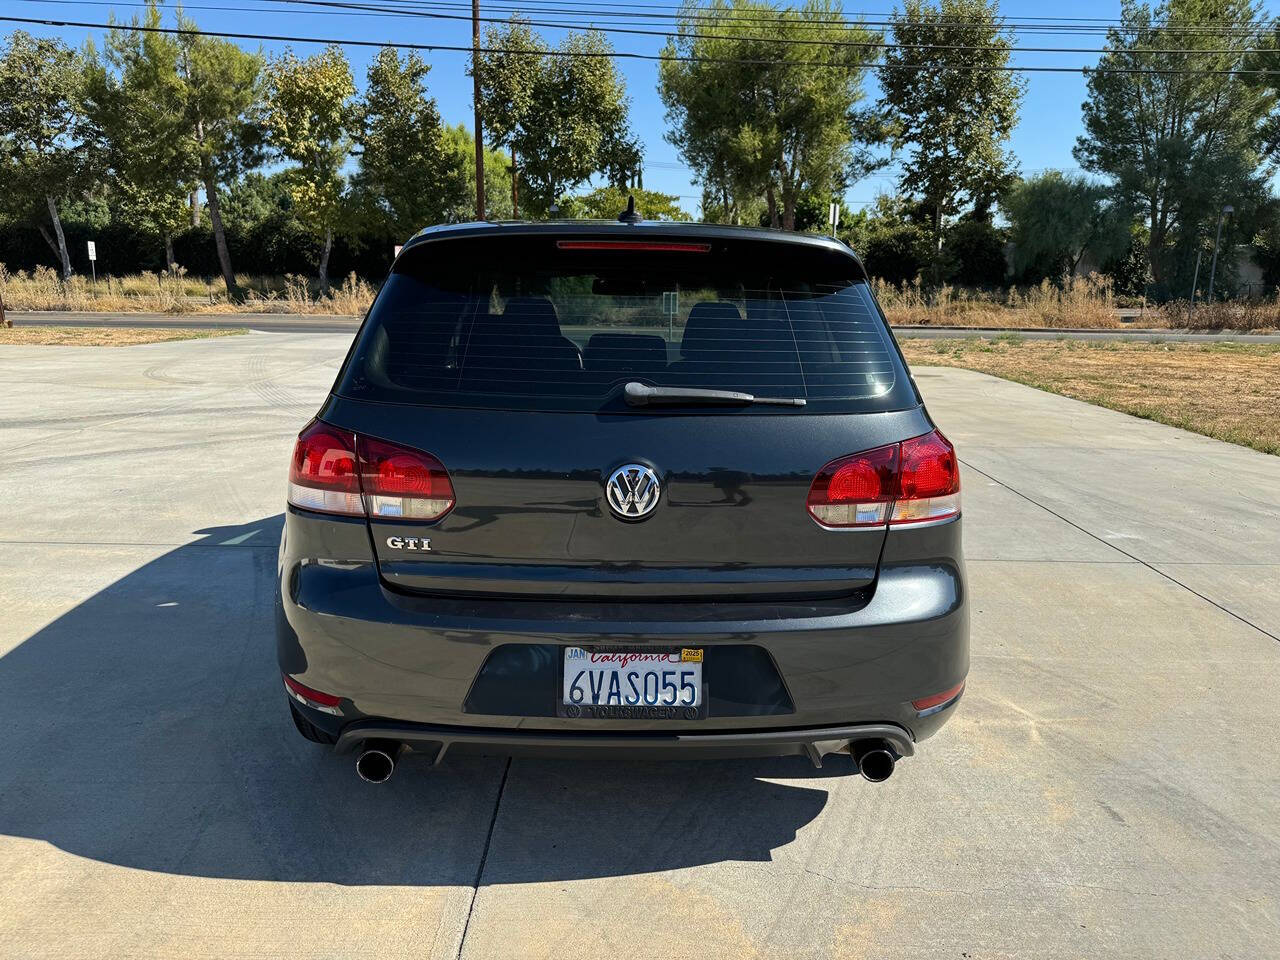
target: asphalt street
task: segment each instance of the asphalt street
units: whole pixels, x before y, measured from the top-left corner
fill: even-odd
[[[192,314],[188,315],[111,313],[94,314],[73,312],[21,312],[10,311],[9,315],[15,324],[30,326],[109,326],[180,329],[213,329],[240,328],[268,332],[323,332],[354,331],[358,326],[360,318],[341,316],[273,314]],[[988,337],[1016,333],[1030,339],[1070,339],[1099,340],[1126,339],[1143,341],[1212,342],[1232,341],[1266,343],[1280,343],[1280,334],[1254,334],[1230,332],[1192,332],[1137,328],[1099,329],[987,328],[925,326],[896,326],[895,331],[899,337],[947,338],[964,337]]]
[[[350,763],[303,741],[290,727],[274,661],[271,601],[288,450],[334,377],[350,335],[289,332],[118,348],[0,346],[0,717],[0,957],[517,958],[1259,958],[1278,955],[1280,916],[1280,459],[968,371],[920,367],[915,374],[938,422],[960,449],[973,634],[972,674],[957,717],[884,784],[870,785],[832,757],[820,771],[799,760],[714,763],[455,758],[436,771],[409,762],[382,788],[359,783]]]

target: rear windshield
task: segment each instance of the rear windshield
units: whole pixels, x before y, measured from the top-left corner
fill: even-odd
[[[624,383],[731,390],[766,397],[805,398],[806,407],[733,407],[731,412],[817,412],[897,409],[914,403],[898,357],[855,261],[840,252],[791,243],[646,237],[647,249],[611,246],[617,240],[539,236],[457,239],[424,244],[402,257],[380,293],[337,387],[341,396],[387,402],[549,410],[628,411],[620,396]]]

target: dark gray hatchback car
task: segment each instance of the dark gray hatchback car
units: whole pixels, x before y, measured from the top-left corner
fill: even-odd
[[[357,771],[368,781],[386,780],[406,750],[437,762],[454,751],[728,756],[851,753],[867,778],[881,781],[955,710],[968,669],[968,630],[956,451],[932,423],[866,281],[863,265],[844,245],[826,238],[706,225],[576,222],[461,225],[425,230],[404,247],[353,344],[329,397],[295,444],[279,560],[278,659],[294,722],[305,738],[357,755]]]

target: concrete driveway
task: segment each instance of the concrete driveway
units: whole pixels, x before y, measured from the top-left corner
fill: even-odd
[[[317,406],[345,351],[346,335],[285,333],[123,348],[0,348],[0,849],[0,957],[667,957],[1116,957],[1271,957],[1280,947],[1280,460],[962,370],[917,369],[918,383],[963,457],[967,547],[973,602],[973,673],[958,717],[885,785],[870,785],[837,762],[603,763],[460,758],[433,772],[410,764],[382,789],[360,784],[349,765],[300,740],[290,727],[273,662],[272,579],[290,439]]]

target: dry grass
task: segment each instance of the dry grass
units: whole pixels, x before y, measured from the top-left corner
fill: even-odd
[[[12,328],[0,328],[0,345],[107,346],[121,346],[243,334],[248,331],[240,329],[204,330],[180,329],[112,327],[85,327],[20,326]]]
[[[1280,454],[1280,344],[1134,342],[1130,341],[1031,340],[1011,334],[988,338],[928,340],[917,338],[900,341],[911,364],[964,367],[1273,454]]]
[[[994,327],[1110,328],[1119,326],[1110,281],[1096,275],[1075,280],[1063,290],[1045,280],[1037,287],[994,292],[974,291],[944,286],[936,291],[928,291],[918,283],[899,288],[882,281],[873,281],[875,292],[891,323],[938,326]]]
[[[1175,302],[1165,307],[1168,325],[1180,329],[1203,329],[1259,332],[1280,329],[1280,303],[1274,300],[1238,300],[1228,302],[1198,303],[1193,309],[1188,301]]]
[[[363,315],[377,290],[353,274],[322,298],[313,291],[314,280],[294,275],[279,278],[242,275],[236,277],[243,296],[237,303],[228,300],[222,282],[188,277],[180,267],[177,273],[139,274],[123,277],[100,277],[95,285],[89,277],[77,274],[64,283],[55,270],[43,266],[28,273],[20,271],[10,273],[0,263],[0,296],[10,311],[97,311],[183,314],[256,313]]]

